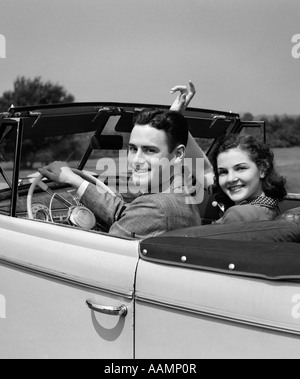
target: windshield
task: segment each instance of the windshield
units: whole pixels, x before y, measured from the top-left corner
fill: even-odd
[[[13,139],[9,140],[2,141],[1,145],[0,146],[0,190],[7,189],[11,189],[12,187],[13,170],[14,166],[15,148],[15,144],[16,142],[14,137]]]
[[[14,164],[13,159],[12,159],[7,162],[4,161],[2,157],[1,157],[0,176],[0,191],[4,189],[11,189],[12,185],[13,169]]]
[[[97,146],[97,140],[95,143],[95,131],[91,132],[70,135],[33,139],[23,141],[20,172],[20,186],[30,184],[32,177],[38,176],[38,169],[55,161],[62,161],[72,168],[81,168],[97,176],[101,171],[98,167],[103,167],[107,161],[107,159],[111,159],[116,162],[116,166],[122,168],[122,172],[113,170],[111,173],[106,170],[107,176],[115,175],[127,175],[127,151],[129,135],[122,135],[121,146],[114,146],[115,139],[109,141],[111,146]],[[103,159],[102,165],[98,162]],[[107,135],[107,129],[103,133]],[[107,137],[114,137],[114,134]],[[122,164],[119,163],[122,158]]]
[[[38,169],[55,161],[64,161],[71,167],[76,168],[89,143],[92,133],[86,133],[82,134],[78,134],[65,136],[32,139],[23,141],[20,172],[19,176],[23,184],[25,184],[29,177],[38,172]]]
[[[16,144],[16,138],[12,132],[11,136],[13,136],[8,140],[3,140],[8,131],[10,132],[11,128],[4,127],[3,124],[0,129],[1,142],[0,147],[0,212],[3,212],[5,214],[9,214],[11,209],[12,187],[14,167],[15,156]]]

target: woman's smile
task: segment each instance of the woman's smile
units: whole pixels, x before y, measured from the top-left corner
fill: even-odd
[[[233,194],[236,193],[240,192],[241,190],[245,188],[245,185],[231,185],[233,186],[228,186],[229,191],[233,193]]]
[[[263,195],[262,181],[264,174],[251,159],[248,153],[237,148],[221,153],[218,157],[218,162],[219,184],[223,191],[231,200],[237,204],[239,204],[251,198]]]

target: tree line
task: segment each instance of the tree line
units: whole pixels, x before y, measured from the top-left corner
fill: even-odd
[[[272,148],[277,148],[300,147],[300,115],[296,116],[285,115],[281,116],[277,115],[271,116],[263,116],[255,117],[250,113],[245,113],[242,118],[245,121],[249,121],[258,120],[266,122],[267,135],[267,139],[268,145]]]
[[[5,91],[0,98],[0,112],[7,112],[12,105],[16,107],[66,103],[71,103],[75,101],[75,97],[71,94],[67,92],[63,86],[48,81],[44,82],[40,76],[33,79],[29,79],[24,77],[18,77],[13,84],[13,90]],[[66,159],[66,150],[71,157],[79,155],[78,148],[79,145],[75,139],[79,137],[74,136],[67,140],[63,136],[45,139],[41,138],[34,140],[27,140],[23,142],[22,151],[22,169],[32,169],[35,162],[40,162],[46,164],[51,158],[51,150],[55,145],[56,155],[55,159]],[[14,154],[14,147],[12,142],[5,141],[1,146],[0,159],[6,161],[10,161]]]
[[[13,84],[13,90],[4,92],[0,99],[0,112],[7,112],[11,105],[18,106],[57,104],[62,103],[71,103],[75,101],[75,97],[66,90],[63,86],[47,81],[43,81],[41,77],[30,79],[23,77],[18,77]],[[34,162],[38,160],[46,162],[46,157],[52,154],[47,154],[47,150],[50,151],[51,147],[55,145],[55,149],[58,155],[55,159],[66,159],[66,154],[72,159],[76,160],[81,153],[81,148],[77,150],[84,142],[84,136],[71,136],[67,140],[63,137],[56,137],[46,140],[40,138],[39,141],[26,141],[23,146],[23,153],[22,163],[25,168],[32,168]],[[241,118],[245,121],[251,121],[258,119],[266,122],[267,128],[267,141],[271,148],[280,147],[291,147],[300,146],[300,115],[295,117],[286,115],[282,116],[263,116],[258,118],[249,113],[245,113]],[[1,161],[11,159],[9,151],[11,148],[8,143],[2,150],[0,154]]]

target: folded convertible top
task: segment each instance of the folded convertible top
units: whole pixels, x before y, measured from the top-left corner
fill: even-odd
[[[223,273],[232,275],[247,276],[272,280],[290,280],[288,281],[300,280],[300,247],[299,243],[287,242],[267,242],[239,240],[231,240],[221,235],[217,240],[213,235],[196,237],[194,229],[192,238],[183,232],[175,237],[174,233],[163,235],[145,240],[141,242],[141,251],[140,255],[142,259],[161,264],[174,265],[189,268]],[[300,228],[299,226],[294,224],[291,228]],[[281,223],[283,228],[287,224]]]

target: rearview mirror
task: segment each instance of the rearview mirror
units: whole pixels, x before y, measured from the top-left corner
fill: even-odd
[[[99,135],[101,136],[94,135],[91,140],[91,148],[94,150],[121,150],[123,147],[123,137],[119,135]]]

